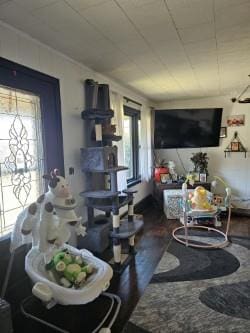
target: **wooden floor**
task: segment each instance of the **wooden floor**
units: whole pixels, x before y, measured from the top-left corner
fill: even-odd
[[[116,275],[113,277],[109,291],[118,294],[122,301],[122,306],[118,317],[112,329],[112,333],[121,333],[125,324],[128,320],[140,298],[143,294],[166,247],[168,239],[171,235],[173,228],[181,224],[175,220],[167,220],[162,212],[156,207],[151,206],[144,213],[144,220],[145,224],[142,232],[137,238],[137,254],[134,259],[121,275]],[[240,217],[233,217],[231,225],[230,234],[237,236],[250,236],[250,218]],[[33,323],[31,326],[25,328],[26,333],[31,332],[52,332],[52,330],[39,327]],[[89,320],[93,320],[93,311],[90,306],[89,310],[91,313]],[[88,332],[87,324],[80,332]],[[98,312],[102,309],[93,310]],[[22,324],[20,327],[24,328]]]
[[[144,212],[144,228],[142,233],[138,236],[136,248],[137,248],[137,253],[134,260],[126,269],[121,276],[115,276],[111,285],[111,291],[118,294],[122,301],[122,306],[117,320],[113,328],[112,333],[118,333],[122,332],[122,329],[128,320],[144,291],[151,279],[155,269],[167,245],[167,240],[170,230],[167,226],[166,221],[161,212],[158,211],[153,208]]]

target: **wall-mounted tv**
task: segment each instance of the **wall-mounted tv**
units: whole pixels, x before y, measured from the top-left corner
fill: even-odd
[[[223,108],[207,108],[205,109],[182,109],[160,110],[155,110],[154,129],[154,149],[181,148],[215,147],[219,145],[219,140],[222,114]]]

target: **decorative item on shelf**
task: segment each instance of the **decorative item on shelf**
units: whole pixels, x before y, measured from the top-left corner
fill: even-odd
[[[230,100],[234,103],[237,102],[243,104],[245,104],[250,103],[250,85],[246,85],[248,86],[242,91],[238,97],[234,97]],[[250,77],[250,75],[247,76]]]
[[[180,175],[178,175],[177,183],[182,184],[186,181],[186,177],[188,176],[182,174]]]
[[[184,176],[182,179],[184,185],[185,183],[187,186],[188,182],[191,186],[194,186],[194,183],[197,181],[199,181],[199,174],[194,172],[191,172],[187,174],[185,178]],[[197,177],[198,175],[198,179]]]
[[[168,174],[169,172],[169,170],[167,166],[169,164],[164,160],[166,159],[159,160],[155,159],[154,174],[154,178],[155,182],[161,182],[161,174]]]
[[[245,124],[245,115],[232,115],[227,118],[227,126],[229,127],[233,127],[244,126]]]
[[[195,182],[199,182],[200,180],[200,176],[199,172],[193,172],[193,177]]]
[[[238,134],[237,130],[234,134],[233,138],[229,144],[224,151],[225,157],[226,158],[228,154],[230,154],[232,152],[241,152],[245,154],[245,158],[246,158],[247,152],[247,150],[243,145],[238,135]]]
[[[240,147],[239,142],[231,142],[231,150],[234,151],[240,151]]]
[[[199,152],[197,153],[193,153],[193,155],[190,159],[194,165],[194,172],[202,173],[206,173],[207,176],[208,174],[208,159],[207,153]]]
[[[171,177],[170,179],[170,174],[168,173],[165,174],[161,173],[160,176],[161,183],[164,184],[172,182]]]
[[[178,175],[176,171],[176,166],[174,161],[168,161],[168,165],[170,177],[174,182],[178,180]]]
[[[226,138],[227,136],[227,127],[221,127],[220,132],[220,138]]]
[[[200,173],[199,177],[199,181],[203,183],[205,183],[207,180],[207,174],[205,173]]]

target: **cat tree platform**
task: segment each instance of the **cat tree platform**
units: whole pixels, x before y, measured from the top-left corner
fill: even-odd
[[[144,224],[142,220],[136,219],[133,220],[135,221],[128,221],[128,219],[124,219],[120,221],[120,226],[118,231],[113,231],[109,234],[112,238],[125,239],[130,238],[130,237],[135,235],[136,234],[142,229],[143,225]]]

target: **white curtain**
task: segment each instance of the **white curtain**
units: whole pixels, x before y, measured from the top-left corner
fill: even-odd
[[[124,117],[123,108],[123,98],[120,94],[115,92],[111,92],[110,96],[111,108],[114,112],[114,116],[112,119],[112,123],[116,125],[116,135],[123,135],[123,121]],[[125,171],[121,171],[117,173],[118,188],[119,192],[127,188],[126,169]],[[117,142],[116,143],[116,144],[118,148],[118,164],[122,166],[124,165],[124,150],[123,141],[121,140]]]
[[[152,148],[151,127],[151,111],[150,107],[144,106],[142,106],[141,115],[141,131],[140,146],[141,144],[140,155],[141,177],[143,181],[149,181],[152,177]]]

